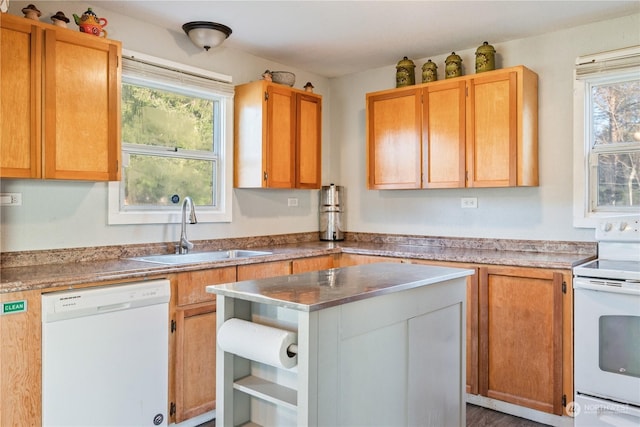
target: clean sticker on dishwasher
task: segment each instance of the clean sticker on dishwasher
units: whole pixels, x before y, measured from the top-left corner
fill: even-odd
[[[0,313],[0,315],[22,313],[27,311],[27,300],[18,300],[20,301],[2,302],[2,310]]]

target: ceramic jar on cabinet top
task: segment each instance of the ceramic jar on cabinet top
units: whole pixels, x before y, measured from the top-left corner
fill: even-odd
[[[437,65],[429,59],[426,63],[423,64],[422,69],[422,83],[432,82],[437,80]]]
[[[453,52],[446,58],[445,62],[446,66],[445,71],[445,76],[447,79],[450,78],[458,77],[462,76],[462,60],[460,56]]]
[[[415,84],[415,65],[412,60],[408,59],[406,56],[401,60],[399,61],[396,67],[396,88],[403,87],[413,85]]]
[[[485,41],[480,47],[478,47],[475,54],[476,56],[475,68],[477,73],[494,70],[495,68],[495,54],[496,52],[493,46],[488,44],[489,43]]]

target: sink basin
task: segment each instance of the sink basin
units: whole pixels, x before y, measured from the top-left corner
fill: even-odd
[[[226,250],[207,252],[197,252],[185,254],[174,254],[154,255],[130,258],[132,260],[169,265],[176,265],[196,263],[211,262],[221,260],[271,255],[273,252],[236,249],[231,250]]]

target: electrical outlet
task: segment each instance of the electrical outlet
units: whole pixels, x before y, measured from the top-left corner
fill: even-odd
[[[477,208],[477,198],[473,197],[467,197],[465,198],[461,198],[461,207],[464,208]]]
[[[288,198],[288,207],[297,207],[298,205],[298,199],[296,198]]]
[[[0,205],[3,206],[21,206],[22,204],[22,193],[0,193]]]

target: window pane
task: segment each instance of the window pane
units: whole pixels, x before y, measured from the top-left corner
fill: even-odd
[[[592,120],[593,146],[597,146],[609,144],[636,142],[640,141],[640,81],[636,80],[599,85],[593,85],[592,90],[592,97],[593,113]]]
[[[201,160],[130,154],[128,165],[124,169],[124,175],[123,180],[125,184],[124,206],[150,207],[167,206],[173,206],[172,195],[178,195],[181,203],[185,196],[191,196],[195,204],[201,206],[214,206],[213,192],[216,163],[211,160]]]
[[[628,152],[623,152],[598,154],[597,168],[598,180],[598,207],[629,207],[640,206],[640,185],[639,181],[640,165],[640,151],[632,151]]]
[[[212,151],[214,146],[213,136],[214,110],[218,101],[179,94],[165,90],[122,83],[122,136],[123,142],[134,144],[151,145],[191,150]]]

